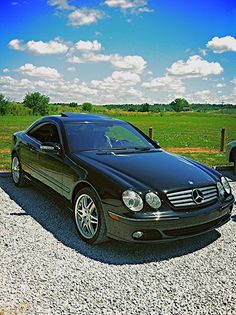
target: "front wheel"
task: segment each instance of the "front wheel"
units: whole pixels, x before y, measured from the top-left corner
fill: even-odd
[[[24,175],[24,171],[22,170],[20,160],[19,158],[15,153],[12,158],[11,171],[12,178],[14,183],[17,187],[23,187],[27,185],[27,180]]]
[[[106,233],[106,227],[104,215],[101,203],[95,192],[90,188],[82,188],[77,194],[75,198],[74,205],[74,212],[76,227],[80,237],[82,240],[90,244],[96,244],[101,243],[107,240]]]

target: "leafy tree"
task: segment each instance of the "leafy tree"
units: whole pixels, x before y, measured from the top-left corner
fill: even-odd
[[[85,103],[83,103],[82,106],[82,110],[84,111],[91,112],[92,110],[93,105],[91,103],[87,102]]]
[[[75,102],[71,102],[70,104],[69,102],[69,107],[77,107],[79,105]]]
[[[34,115],[35,114],[46,115],[48,112],[48,107],[50,99],[49,97],[38,92],[33,92],[35,93],[27,93],[25,96],[23,103],[25,106],[32,109]]]
[[[8,101],[6,100],[4,95],[2,94],[0,94],[0,115],[6,115],[7,111],[7,109]]]
[[[150,108],[150,105],[148,103],[144,103],[143,105],[142,103],[140,110],[138,111],[143,112],[149,112]]]
[[[179,98],[175,99],[175,100],[170,103],[172,104],[170,104],[173,110],[177,112],[179,112],[183,110],[185,106],[186,107],[189,107],[189,104],[187,100],[183,98]]]

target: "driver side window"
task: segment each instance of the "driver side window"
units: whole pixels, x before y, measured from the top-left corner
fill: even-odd
[[[47,123],[49,124],[44,124],[37,126],[31,130],[28,134],[35,139],[42,143],[48,142],[60,144],[59,135],[56,126],[53,124]]]

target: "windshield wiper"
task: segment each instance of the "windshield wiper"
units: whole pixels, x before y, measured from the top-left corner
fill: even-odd
[[[150,147],[134,147],[135,150],[148,151],[155,148]]]
[[[106,151],[110,152],[115,151],[121,151],[130,150],[134,150],[149,151],[151,149],[156,149],[153,147],[154,148],[150,147],[121,147],[119,148],[113,148],[99,149],[98,152],[102,152]]]
[[[139,151],[137,150],[142,151],[148,151],[157,149],[154,147],[146,147],[142,146],[138,147],[139,146],[135,147],[131,146],[133,147],[127,147],[111,148],[97,149],[83,150],[79,151],[82,152],[87,152],[96,151],[100,154],[101,153],[108,152],[110,153],[116,151],[128,151],[132,150]]]

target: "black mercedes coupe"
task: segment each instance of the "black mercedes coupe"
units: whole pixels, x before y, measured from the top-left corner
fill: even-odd
[[[126,122],[103,115],[71,113],[63,113],[59,116],[47,116],[36,121],[26,130],[17,132],[13,135],[12,156],[12,178],[16,186],[23,186],[30,181],[57,195],[62,204],[73,211],[75,222],[80,238],[90,244],[100,243],[109,238],[131,242],[157,242],[188,237],[200,234],[219,227],[229,220],[233,206],[234,199],[227,179],[218,172],[195,161],[165,151],[155,142],[134,126]]]

